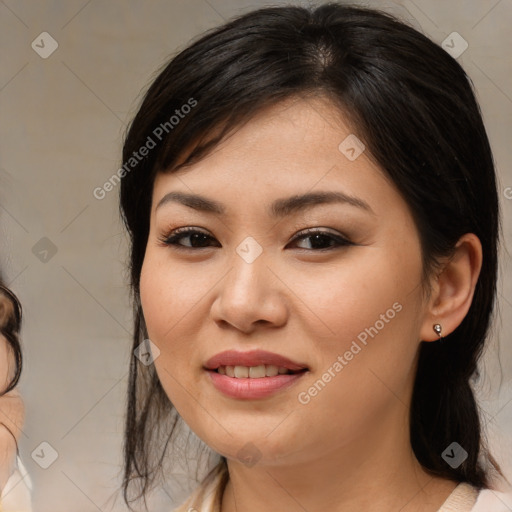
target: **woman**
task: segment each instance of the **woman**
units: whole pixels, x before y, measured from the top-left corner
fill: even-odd
[[[471,384],[488,333],[496,292],[499,211],[492,155],[475,96],[462,67],[430,39],[383,12],[332,3],[309,10],[301,7],[267,8],[251,12],[207,33],[173,58],[150,87],[126,135],[121,170],[121,211],[131,239],[131,275],[135,321],[125,438],[124,497],[129,505],[146,496],[162,475],[167,448],[175,443],[181,419],[220,458],[191,497],[177,511],[341,510],[405,511],[470,510],[482,489],[488,488],[501,469],[486,449]]]
[[[21,305],[14,293],[0,281],[0,377],[2,388],[0,395],[0,512],[28,512],[32,511],[31,500],[32,482],[19,454],[18,445],[21,435],[24,422],[25,408],[23,400],[16,386],[21,375],[23,358],[19,338],[22,316]]]
[[[0,495],[3,492],[6,484],[16,468],[18,449],[18,444],[24,419],[24,405],[16,386],[20,377],[22,366],[22,354],[18,337],[21,321],[21,306],[15,295],[6,287],[0,283],[0,376],[1,383],[0,402]]]

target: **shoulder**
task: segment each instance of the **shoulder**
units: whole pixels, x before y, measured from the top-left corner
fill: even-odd
[[[32,481],[19,455],[17,458],[17,467],[10,477],[1,493],[0,500],[0,512],[17,511],[23,510],[28,512],[32,510]]]
[[[510,512],[512,509],[512,489],[505,491],[500,491],[489,489],[485,489],[480,491],[476,502],[474,506],[471,510],[471,512]]]
[[[205,478],[201,483],[183,503],[171,512],[220,512],[220,505],[223,492],[229,476],[225,464],[219,462]]]
[[[453,491],[437,512],[510,512],[512,509],[512,492],[508,491],[501,491],[490,489],[484,489],[480,490],[467,483],[461,482]]]
[[[447,498],[437,512],[471,512],[478,498],[479,490],[468,483],[460,482]]]

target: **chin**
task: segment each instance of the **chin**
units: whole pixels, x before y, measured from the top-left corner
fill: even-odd
[[[285,462],[292,463],[292,454],[296,454],[298,446],[288,444],[292,436],[276,436],[272,439],[261,435],[255,435],[251,432],[246,432],[231,436],[224,431],[222,438],[217,437],[213,440],[210,429],[209,435],[202,439],[212,450],[221,455],[234,462],[239,462],[249,467],[255,466],[256,464],[269,466],[278,465]],[[271,428],[266,431],[270,432]]]

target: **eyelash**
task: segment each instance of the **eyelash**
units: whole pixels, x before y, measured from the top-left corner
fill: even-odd
[[[192,250],[206,249],[211,246],[197,247],[185,246],[177,243],[179,239],[195,234],[199,234],[211,239],[214,239],[210,235],[196,229],[186,227],[188,228],[179,228],[175,230],[170,234],[165,236],[160,239],[161,243],[167,246],[173,246],[174,249],[187,251]],[[311,237],[315,235],[320,235],[329,238],[336,243],[334,246],[321,249],[305,249],[301,248],[302,250],[320,252],[324,252],[336,249],[345,246],[356,245],[345,237],[322,230],[312,228],[306,230],[292,239],[292,242],[302,239]]]

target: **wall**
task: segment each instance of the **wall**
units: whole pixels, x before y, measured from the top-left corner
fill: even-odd
[[[126,243],[117,212],[117,188],[98,200],[92,193],[118,169],[123,133],[140,100],[140,93],[160,66],[192,38],[236,14],[265,4],[259,1],[209,0],[100,1],[94,0],[52,1],[6,0],[0,3],[0,102],[0,218],[4,275],[23,303],[25,316],[23,339],[26,363],[20,386],[26,400],[27,417],[20,451],[34,483],[34,508],[37,512],[124,510],[121,500],[115,498],[121,471],[121,448],[125,393],[130,347],[131,318],[125,269]],[[470,44],[459,59],[475,83],[496,160],[499,177],[505,235],[499,296],[500,312],[492,341],[485,357],[479,395],[492,446],[508,475],[512,475],[512,347],[509,334],[512,330],[512,283],[506,250],[512,238],[512,78],[509,53],[512,3],[507,1],[405,0],[399,3],[373,2],[403,16],[439,44],[455,30]],[[48,469],[42,469],[30,455],[43,442],[49,443],[59,456]],[[165,488],[153,509],[170,510],[172,503]],[[42,58],[30,44],[34,41],[41,54],[59,46],[48,58]],[[500,383],[498,350],[503,371]],[[46,447],[46,458],[53,453]]]

